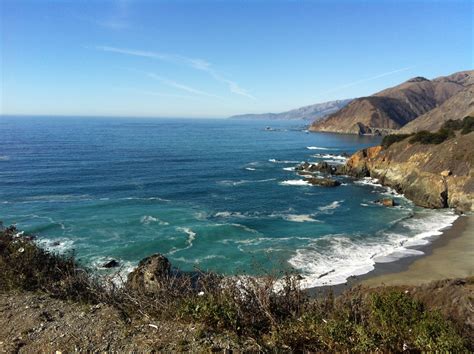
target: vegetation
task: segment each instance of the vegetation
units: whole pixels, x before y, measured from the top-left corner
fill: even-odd
[[[412,144],[417,143],[426,144],[424,145],[431,144],[439,144],[450,138],[453,138],[455,135],[454,131],[446,128],[442,128],[434,133],[426,131],[421,131],[416,133],[411,137],[409,141]]]
[[[381,145],[385,149],[397,142],[410,138],[409,142],[412,144],[416,143],[427,144],[439,144],[456,136],[456,131],[460,131],[460,134],[464,135],[474,131],[474,117],[468,116],[461,120],[447,120],[437,132],[422,131],[412,134],[393,134],[385,136],[382,141]]]
[[[392,134],[384,136],[384,137],[381,144],[384,149],[388,148],[388,147],[397,142],[402,141],[412,135],[410,134]]]
[[[355,289],[338,297],[329,294],[316,299],[310,297],[298,287],[298,278],[289,274],[279,281],[270,276],[257,279],[248,277],[235,279],[212,274],[201,274],[197,277],[178,275],[163,279],[162,286],[152,294],[133,290],[126,286],[118,287],[105,280],[100,281],[90,273],[79,268],[72,255],[65,257],[49,253],[37,247],[33,239],[19,234],[15,227],[0,229],[0,291],[38,291],[66,299],[94,303],[107,303],[119,309],[125,318],[131,319],[144,316],[149,319],[178,321],[198,325],[204,332],[233,334],[241,338],[252,338],[263,350],[332,351],[395,351],[410,350],[449,351],[467,351],[469,343],[462,336],[458,326],[435,311],[429,311],[422,302],[399,290],[386,289],[367,291]]]

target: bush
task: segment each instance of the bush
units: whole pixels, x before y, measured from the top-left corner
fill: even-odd
[[[397,142],[403,141],[404,140],[410,136],[412,135],[410,134],[392,134],[384,137],[381,144],[384,149],[388,148],[388,147]]]
[[[416,133],[410,138],[409,142],[412,144],[418,142],[422,144],[439,144],[445,141],[450,138],[454,137],[455,135],[454,131],[445,128],[441,128],[438,132],[433,133],[426,131],[421,131]]]
[[[470,116],[463,118],[463,124],[461,132],[463,135],[467,134],[473,131],[474,131],[474,117]]]

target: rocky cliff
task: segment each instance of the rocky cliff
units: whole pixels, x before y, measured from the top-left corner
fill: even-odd
[[[347,106],[323,119],[315,121],[310,127],[310,131],[318,131],[357,134],[383,134],[390,133],[406,125],[424,114],[437,108],[449,99],[473,84],[474,76],[474,71],[465,71],[431,80],[421,77],[416,77],[396,86],[377,93],[371,96],[358,98],[350,102]],[[451,117],[456,120],[464,117]]]
[[[409,139],[395,143],[386,149],[378,146],[361,150],[349,158],[345,167],[345,172],[350,175],[360,177],[368,176],[379,179],[382,184],[393,188],[402,193],[417,205],[430,208],[455,208],[460,211],[474,211],[474,173],[473,169],[474,159],[474,132],[464,135],[459,135],[438,145],[410,144]]]

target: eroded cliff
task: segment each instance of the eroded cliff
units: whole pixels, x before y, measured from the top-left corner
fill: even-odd
[[[419,143],[411,144],[408,139],[394,144],[386,149],[378,146],[360,150],[347,161],[345,168],[347,174],[359,177],[369,176],[377,179],[384,185],[389,186],[402,193],[417,205],[430,208],[441,208],[448,207],[455,208],[460,211],[474,211],[473,199],[474,195],[473,163],[474,159],[474,132],[464,135],[459,135],[438,145],[429,144],[425,145]]]

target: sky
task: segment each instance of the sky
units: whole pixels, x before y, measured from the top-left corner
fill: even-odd
[[[202,0],[146,1],[132,0],[102,1],[86,0],[52,1],[0,0],[1,25],[0,70],[0,114],[159,117],[223,117],[244,113],[280,112],[306,105],[339,99],[366,96],[416,76],[432,78],[463,70],[473,69],[473,4],[472,0],[420,1],[326,1]]]

